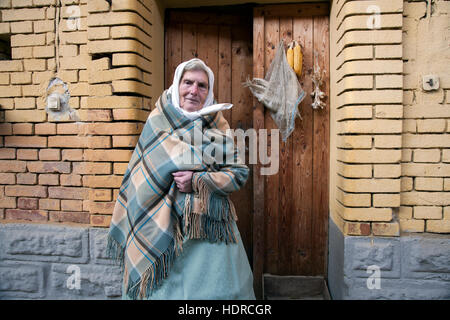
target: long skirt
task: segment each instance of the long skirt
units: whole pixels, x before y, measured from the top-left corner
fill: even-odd
[[[184,240],[183,251],[175,260],[168,277],[162,281],[161,286],[153,291],[150,300],[255,300],[253,288],[253,276],[240,234],[234,222],[234,231],[239,243],[226,244],[222,242],[212,243],[206,240]],[[122,299],[129,299],[123,290]]]

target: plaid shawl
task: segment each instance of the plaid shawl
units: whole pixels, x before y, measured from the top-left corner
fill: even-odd
[[[174,260],[182,251],[183,239],[205,239],[213,242],[222,241],[227,243],[236,241],[232,226],[233,220],[237,220],[233,204],[228,197],[230,193],[241,188],[247,180],[249,170],[239,159],[233,140],[224,131],[230,127],[221,112],[205,116],[193,121],[181,114],[172,104],[170,95],[166,90],[158,100],[146,123],[130,160],[121,185],[115,206],[108,236],[108,255],[120,262],[123,269],[126,294],[131,298],[148,298],[153,290],[160,285],[162,280],[167,277]],[[192,179],[193,193],[183,193],[178,190],[171,173],[181,170],[190,170],[195,171]],[[218,150],[223,152],[224,161],[218,161]]]

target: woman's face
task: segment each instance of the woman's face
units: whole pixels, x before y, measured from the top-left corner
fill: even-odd
[[[207,97],[208,93],[208,78],[206,73],[202,70],[191,70],[184,73],[179,85],[180,105],[181,108],[189,112],[197,111],[202,109]]]

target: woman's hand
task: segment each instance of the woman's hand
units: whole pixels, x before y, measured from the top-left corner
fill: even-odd
[[[192,192],[192,179],[193,171],[178,171],[174,173],[172,173],[174,177],[174,180],[178,188],[181,192],[188,193]]]

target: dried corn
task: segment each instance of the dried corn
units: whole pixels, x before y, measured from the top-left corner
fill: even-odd
[[[294,69],[295,73],[299,76],[301,76],[302,72],[302,64],[303,56],[300,45],[296,42],[293,50],[294,52],[293,56],[294,64]]]
[[[290,68],[294,68],[294,57],[293,42],[291,42],[288,47],[287,54],[287,58],[288,64],[292,67]]]

